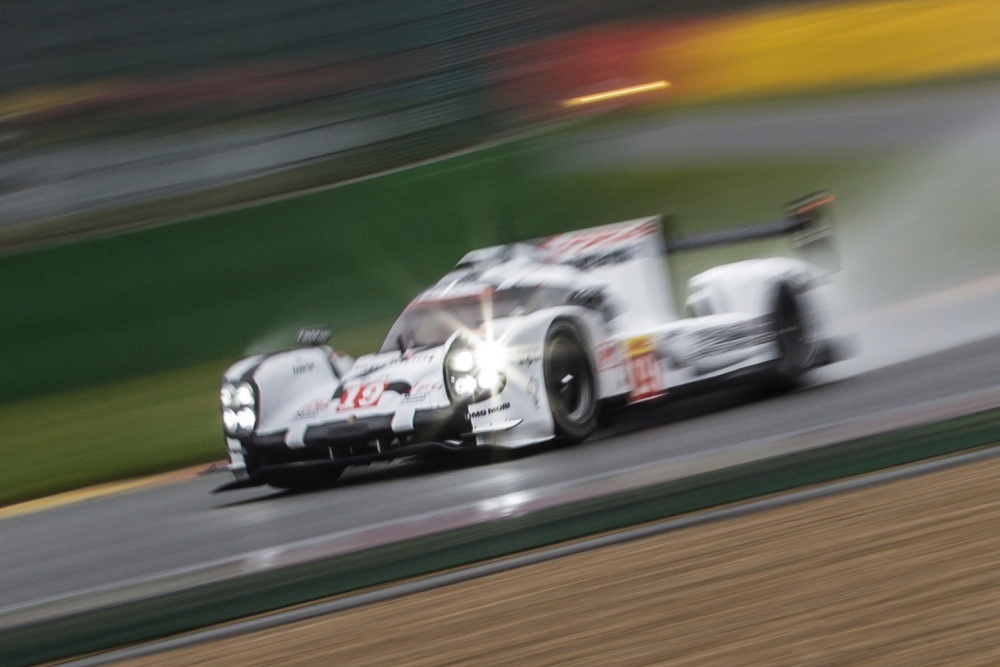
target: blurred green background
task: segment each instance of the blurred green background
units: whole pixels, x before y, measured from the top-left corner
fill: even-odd
[[[567,169],[565,155],[588,135],[623,132],[633,123],[670,125],[682,112],[739,115],[755,104],[738,99],[780,94],[773,108],[845,90],[993,75],[998,61],[997,5],[976,0],[925,3],[908,15],[889,3],[699,2],[551,3],[385,3],[358,13],[345,3],[331,3],[323,12],[349,12],[350,22],[321,21],[311,12],[224,0],[204,18],[188,10],[144,13],[140,2],[121,3],[106,17],[94,2],[53,1],[47,14],[26,2],[4,17],[3,39],[20,66],[0,71],[0,211],[36,186],[71,193],[53,217],[36,213],[0,225],[0,412],[0,505],[94,483],[218,460],[223,454],[217,403],[218,378],[227,365],[245,354],[287,346],[301,325],[329,324],[333,344],[355,355],[376,349],[393,318],[411,297],[473,248],[653,214],[675,215],[679,234],[774,218],[784,202],[820,188],[852,194],[837,204],[840,227],[864,224],[859,205],[907,158],[906,150],[792,151],[762,159],[725,154],[685,161]],[[288,127],[338,125],[360,132],[371,118],[387,119],[369,144],[292,164],[269,165],[235,183],[213,175],[227,160],[206,151],[191,191],[161,192],[153,181],[144,200],[105,200],[72,184],[102,171],[93,156],[169,137],[186,148],[112,165],[124,173],[160,159],[171,160],[221,133],[262,131],[297,137]],[[568,97],[642,82],[654,75],[672,78],[670,93],[643,107],[614,103],[576,115],[559,104]],[[782,248],[758,245],[686,255],[673,262],[676,289],[687,277],[710,265]],[[366,180],[344,181],[488,141],[498,144]],[[843,61],[840,38],[884,56]],[[116,40],[154,25],[168,19],[152,42]],[[936,49],[960,50],[964,38],[969,58],[935,58]],[[988,255],[996,233],[967,240]],[[278,200],[268,196],[314,186],[323,187]],[[709,8],[750,12],[703,16]],[[927,30],[941,32],[930,50]],[[49,42],[29,38],[49,30]],[[378,21],[364,18],[381,7]]]
[[[332,344],[355,355],[375,350],[395,315],[419,290],[442,275],[470,248],[657,213],[675,214],[680,234],[776,217],[786,201],[824,186],[839,191],[862,188],[881,163],[863,157],[828,161],[716,164],[693,167],[554,173],[545,166],[554,140],[550,136],[520,141],[376,179],[248,209],[217,214],[176,224],[15,255],[0,260],[0,280],[11,298],[3,300],[0,327],[3,336],[0,421],[4,429],[1,504],[87,484],[216,460],[223,454],[217,403],[218,378],[227,365],[246,353],[288,346],[300,326],[325,322],[333,328]],[[701,268],[759,251],[743,247],[683,256],[673,265],[678,284]],[[572,141],[577,128],[557,134],[559,141]]]

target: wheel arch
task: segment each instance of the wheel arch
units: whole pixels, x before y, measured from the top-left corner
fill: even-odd
[[[717,266],[696,275],[688,281],[688,291],[684,308],[686,316],[693,317],[731,312],[739,312],[761,316],[771,313],[778,290],[787,289],[797,296],[808,289],[813,279],[809,266],[800,260],[789,258],[768,258],[733,263]]]

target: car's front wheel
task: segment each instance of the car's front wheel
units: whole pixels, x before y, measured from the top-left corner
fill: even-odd
[[[596,429],[598,410],[598,390],[594,366],[582,335],[576,327],[567,322],[556,322],[551,326],[546,338],[543,360],[545,387],[557,437],[567,442],[577,442],[589,436]]]

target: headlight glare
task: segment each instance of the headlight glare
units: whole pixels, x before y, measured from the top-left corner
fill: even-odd
[[[472,352],[467,349],[460,349],[453,354],[450,361],[451,369],[459,373],[466,373],[471,372],[475,364],[475,358]]]
[[[465,338],[456,338],[445,360],[445,373],[451,397],[472,402],[479,402],[502,391],[506,383],[507,354],[504,345],[495,341],[484,341],[471,336]]]
[[[222,419],[225,432],[231,435],[251,432],[257,424],[256,405],[257,401],[255,390],[249,382],[225,382],[220,389],[220,399],[222,410]]]
[[[462,397],[470,396],[476,391],[477,383],[475,379],[470,375],[466,374],[456,378],[453,383],[454,390],[456,394]]]
[[[242,430],[248,431],[252,430],[253,426],[255,425],[256,419],[254,411],[248,407],[243,407],[236,414],[238,427]]]
[[[486,341],[477,346],[475,350],[475,359],[476,365],[481,372],[499,373],[506,367],[506,349],[500,344],[494,341]]]
[[[482,390],[487,391],[494,391],[500,386],[500,374],[495,370],[483,368],[485,369],[480,370],[477,380],[478,387]]]
[[[241,383],[236,387],[235,394],[235,398],[237,405],[251,407],[255,404],[254,394],[252,388],[246,383]]]
[[[229,408],[225,408],[223,411],[223,424],[226,432],[234,432],[238,427],[238,422],[237,413],[233,410]]]

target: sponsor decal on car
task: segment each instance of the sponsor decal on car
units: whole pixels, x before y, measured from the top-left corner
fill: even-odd
[[[417,403],[426,401],[432,394],[444,390],[444,384],[440,381],[430,381],[428,382],[418,382],[414,384],[407,394],[403,397],[402,403]]]
[[[512,405],[508,402],[497,406],[469,412],[469,417],[473,419],[485,417],[509,410]]]
[[[750,321],[710,327],[693,331],[688,334],[691,343],[695,349],[687,356],[689,363],[708,357],[732,351],[738,349],[745,349],[768,343],[775,339],[768,317],[761,317]]]
[[[431,363],[443,353],[439,350],[413,353],[408,351],[403,357],[377,357],[372,359],[359,361],[351,370],[351,375],[357,377],[369,375],[377,371],[393,367],[401,364],[414,363]]]
[[[515,363],[518,366],[530,368],[533,365],[541,361],[541,355],[529,355],[518,358]]]
[[[631,403],[646,400],[660,396],[666,393],[666,386],[661,370],[655,342],[652,336],[641,336],[626,340],[624,344],[625,349],[626,365],[630,394],[629,399]]]
[[[330,404],[330,400],[316,400],[307,404],[294,413],[291,420],[297,421],[314,418],[326,410]]]
[[[544,249],[563,257],[620,247],[657,234],[658,226],[656,219],[647,219],[629,223],[621,223],[575,232],[566,233],[551,237],[541,244]]]
[[[300,375],[306,373],[313,372],[315,365],[312,361],[307,363],[299,363],[295,364],[292,368],[293,375]]]
[[[612,264],[620,264],[630,260],[642,256],[636,247],[625,247],[598,252],[593,252],[568,259],[564,262],[584,271],[588,271]]]
[[[538,411],[540,407],[540,401],[539,397],[540,391],[540,383],[536,377],[532,376],[527,382],[525,390],[528,396],[531,400],[535,410]]]
[[[620,357],[614,344],[609,342],[605,342],[598,345],[595,349],[595,358],[598,372],[604,372],[612,370],[619,367],[621,363]]]
[[[341,394],[340,401],[337,407],[338,412],[376,407],[383,396],[388,385],[388,382],[372,382],[345,387]]]

